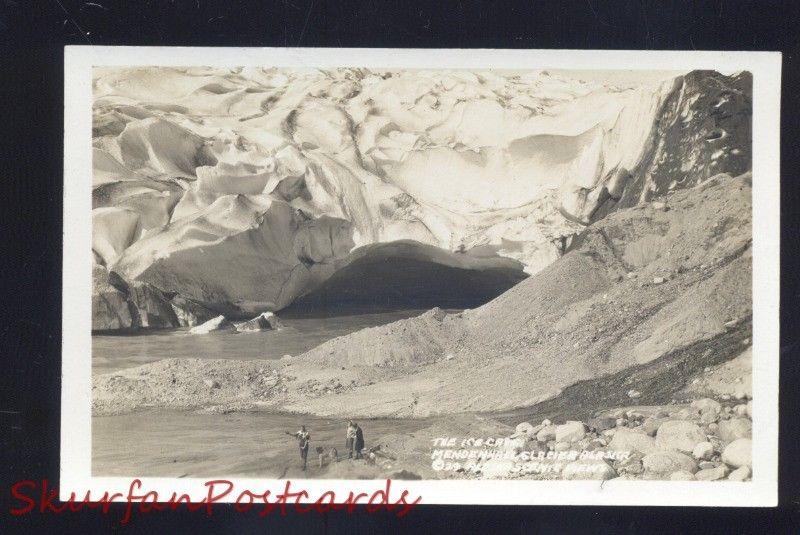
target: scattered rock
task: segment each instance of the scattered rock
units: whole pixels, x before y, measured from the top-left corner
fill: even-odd
[[[698,409],[691,407],[687,408],[684,408],[675,413],[675,417],[680,420],[692,420],[700,418],[700,412]]]
[[[658,429],[668,418],[659,418],[653,417],[645,419],[642,425],[642,431],[649,436],[654,437]]]
[[[681,470],[693,473],[697,471],[697,467],[693,459],[686,455],[675,451],[657,451],[644,456],[642,461],[645,470],[653,473],[662,475],[672,473]]]
[[[556,429],[555,440],[558,442],[575,442],[585,437],[585,427],[583,423],[579,421],[567,421],[565,424],[557,426]]]
[[[637,452],[648,454],[657,451],[656,441],[645,433],[624,428],[620,428],[615,434],[608,447],[609,451],[618,451],[622,452],[626,451]]]
[[[643,473],[644,469],[642,461],[642,454],[638,453],[633,453],[629,458],[624,460],[619,463],[617,468],[618,472],[631,475],[639,475]]]
[[[731,472],[728,476],[728,480],[741,482],[747,480],[751,474],[751,470],[749,466],[741,466]]]
[[[536,437],[539,442],[548,442],[555,439],[556,435],[556,425],[548,424],[537,433]]]
[[[587,423],[588,427],[598,433],[600,433],[605,430],[614,428],[616,425],[616,419],[612,417],[598,417],[590,419]]]
[[[526,422],[522,422],[516,426],[514,435],[513,433],[510,438],[515,438],[523,436],[530,438],[536,436],[536,431],[534,427],[530,423]]]
[[[692,456],[696,459],[701,460],[710,460],[714,453],[714,447],[712,443],[706,441],[698,443],[694,448],[692,452]]]
[[[559,452],[566,451],[570,450],[571,446],[569,442],[559,441],[554,444],[553,450]]]
[[[741,438],[736,440],[735,440],[726,446],[722,453],[722,461],[730,466],[737,468],[744,466],[752,467],[752,443],[750,438]]]
[[[752,435],[752,424],[750,420],[746,418],[730,418],[732,419],[724,420],[719,422],[719,428],[716,435],[726,443],[728,443],[741,438],[750,438]]]
[[[713,468],[710,468],[698,471],[695,475],[695,479],[705,481],[714,481],[724,479],[728,475],[729,469],[724,465],[720,465]]]
[[[693,401],[690,406],[699,410],[701,414],[708,412],[713,412],[719,414],[722,409],[722,405],[718,402],[712,399],[708,398],[704,398],[697,400]]]
[[[706,435],[697,425],[691,422],[680,420],[672,420],[663,423],[658,429],[656,437],[656,442],[659,447],[666,449],[672,449],[683,452],[691,453],[697,444],[706,440]]]
[[[564,468],[562,472],[562,478],[566,480],[597,480],[602,481],[611,479],[617,476],[615,471],[606,461],[593,459],[576,460],[568,464]]]

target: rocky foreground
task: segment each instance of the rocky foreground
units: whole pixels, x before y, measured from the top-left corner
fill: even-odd
[[[684,481],[749,481],[752,476],[752,421],[753,407],[751,383],[752,351],[746,350],[736,358],[723,364],[706,368],[687,380],[688,386],[677,392],[667,404],[626,406],[594,411],[582,421],[573,418],[586,412],[547,412],[547,407],[536,413],[551,415],[536,426],[523,421],[512,428],[493,418],[463,414],[437,420],[431,426],[409,436],[385,436],[380,438],[375,452],[364,462],[343,461],[329,464],[323,477],[345,478],[360,477],[407,479],[419,478],[562,479],[664,479]],[[477,437],[491,438],[497,446],[475,447]],[[635,399],[641,394],[632,389],[625,395]],[[482,451],[488,458],[472,455]],[[472,437],[466,446],[462,440]]]

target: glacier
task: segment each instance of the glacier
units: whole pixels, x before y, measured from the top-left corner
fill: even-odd
[[[238,319],[281,309],[350,284],[339,279],[364,276],[364,266],[383,266],[402,259],[426,272],[434,266],[445,266],[454,280],[465,274],[488,273],[496,293],[541,270],[565,253],[571,239],[590,223],[618,207],[631,206],[668,191],[690,187],[722,171],[736,176],[750,168],[751,78],[747,72],[727,76],[711,71],[678,72],[659,81],[622,85],[586,80],[565,71],[384,71],[372,69],[184,68],[96,68],[93,80],[93,272],[103,283],[94,285],[118,302],[135,286],[147,285],[178,309],[188,303],[203,319],[219,314]],[[127,311],[108,322],[108,329],[139,327]],[[176,317],[196,317],[176,310]],[[93,326],[103,329],[101,317]]]

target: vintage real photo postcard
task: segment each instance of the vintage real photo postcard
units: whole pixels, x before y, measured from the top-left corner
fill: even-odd
[[[391,481],[427,503],[773,506],[777,502],[779,183],[780,55],[771,53],[696,52],[308,49],[66,48],[62,466],[61,494],[127,490],[135,477],[145,490],[203,497],[207,480],[228,480],[239,489],[279,488],[288,479],[313,493],[371,492]]]

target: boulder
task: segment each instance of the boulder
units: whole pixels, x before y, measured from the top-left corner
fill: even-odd
[[[655,439],[642,432],[632,430],[625,428],[619,428],[608,446],[609,451],[627,452],[639,452],[644,454],[648,454],[658,450]]]
[[[235,330],[235,326],[223,316],[218,316],[210,320],[189,330],[189,334],[207,334],[213,332]]]
[[[236,329],[240,332],[254,332],[280,329],[283,325],[275,314],[271,312],[265,312],[248,321],[235,324]]]
[[[731,472],[728,476],[728,481],[735,481],[739,482],[747,480],[751,475],[751,470],[749,466],[741,466]]]
[[[587,423],[588,427],[598,433],[600,433],[605,430],[614,428],[616,425],[616,419],[612,417],[597,417],[590,419]]]
[[[516,426],[514,434],[512,434],[510,438],[515,438],[524,436],[527,438],[535,438],[538,430],[534,426],[527,422],[522,422]]]
[[[739,438],[726,446],[722,453],[722,461],[728,465],[737,468],[745,466],[752,467],[752,441],[748,438]]]
[[[554,444],[553,449],[553,450],[558,452],[569,451],[571,448],[571,444],[568,442],[563,441],[559,441]]]
[[[679,420],[672,420],[663,423],[659,428],[656,435],[656,442],[658,446],[664,449],[676,450],[682,452],[691,453],[697,444],[706,440],[706,435],[697,425],[691,422]]]
[[[574,461],[566,465],[562,472],[562,478],[566,480],[597,480],[602,481],[611,479],[617,476],[615,471],[605,460],[591,459],[583,459]]]
[[[539,442],[548,442],[556,438],[556,431],[557,427],[551,424],[548,424],[537,433],[536,437]]]
[[[701,460],[706,460],[711,459],[714,453],[714,445],[710,442],[705,441],[697,444],[694,448],[692,452],[692,456],[696,459]]]
[[[720,465],[713,468],[709,468],[698,471],[695,475],[695,479],[703,481],[714,481],[724,479],[728,475],[729,469],[724,465]]]
[[[664,417],[650,417],[645,419],[642,425],[642,431],[646,434],[654,438],[658,429],[668,418]]]
[[[752,421],[746,418],[733,418],[726,420],[719,421],[717,435],[723,442],[728,443],[741,438],[750,438],[752,435]]]
[[[617,471],[621,474],[639,475],[643,473],[644,469],[642,461],[643,455],[635,452],[626,459],[621,461],[617,465]]]
[[[645,470],[651,473],[665,475],[681,470],[693,473],[697,472],[697,466],[692,458],[676,451],[657,451],[644,456],[642,462]]]
[[[699,409],[692,407],[685,407],[673,414],[674,418],[672,419],[685,420],[690,420],[699,419],[701,414]]]
[[[690,406],[699,410],[701,414],[705,412],[713,412],[719,414],[722,410],[722,405],[715,400],[708,398],[705,398],[693,401]]]
[[[566,423],[556,427],[555,441],[560,442],[574,442],[582,439],[585,435],[586,431],[583,422],[577,421],[567,421]]]
[[[747,402],[746,407],[746,414],[748,417],[752,419],[753,415],[752,408],[752,400],[751,400]]]

